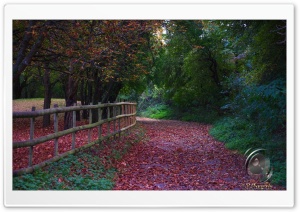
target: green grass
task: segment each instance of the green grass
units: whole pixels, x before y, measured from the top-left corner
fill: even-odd
[[[54,163],[43,169],[36,170],[33,174],[26,174],[18,177],[14,177],[13,182],[13,189],[16,190],[107,190],[112,189],[114,185],[113,180],[114,175],[116,171],[113,167],[109,168],[104,167],[100,158],[94,155],[87,151],[81,152],[75,155],[70,155]]]
[[[192,122],[206,123],[210,124],[212,123],[219,117],[216,111],[205,109],[207,108],[199,107],[192,107],[188,109],[190,110],[183,111],[179,108],[173,108],[168,106],[164,104],[156,104],[158,105],[154,105],[150,106],[143,111],[138,113],[140,116],[157,119],[172,119],[185,121]]]
[[[159,105],[150,106],[144,111],[140,112],[140,115],[144,117],[147,117],[157,119],[171,119],[173,117],[173,113],[172,109],[168,108],[168,106],[163,104],[157,104]]]
[[[271,180],[272,183],[277,185],[286,186],[286,146],[285,138],[274,134],[273,136],[264,131],[264,135],[255,128],[255,123],[251,123],[243,119],[238,118],[226,117],[216,122],[210,132],[211,135],[220,141],[224,142],[226,147],[233,150],[238,150],[242,154],[250,148],[263,148],[267,150],[267,153],[270,159],[273,170],[273,174]]]

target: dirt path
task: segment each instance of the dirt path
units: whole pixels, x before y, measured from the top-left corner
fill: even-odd
[[[146,142],[142,142],[131,149],[118,166],[119,173],[116,182],[115,190],[247,190],[260,189],[262,186],[266,189],[281,189],[266,183],[259,187],[255,186],[260,183],[252,179],[246,172],[244,166],[245,158],[241,155],[225,148],[224,144],[213,139],[208,133],[210,126],[196,123],[166,120],[157,120],[145,118],[138,118],[138,121],[146,131]]]

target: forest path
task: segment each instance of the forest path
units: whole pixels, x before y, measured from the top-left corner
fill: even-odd
[[[133,147],[122,159],[118,167],[119,173],[116,180],[115,190],[240,190],[255,189],[255,183],[260,183],[250,178],[246,172],[244,165],[245,160],[244,156],[225,148],[224,143],[216,141],[208,132],[211,126],[198,123],[169,120],[158,120],[138,117],[137,119],[146,132],[146,142],[141,142]],[[267,184],[265,186],[269,189],[276,189],[276,187]]]

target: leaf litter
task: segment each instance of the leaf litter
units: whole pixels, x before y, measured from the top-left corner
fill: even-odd
[[[247,173],[244,166],[245,157],[237,152],[227,149],[223,143],[216,140],[208,133],[211,126],[199,123],[168,120],[159,120],[137,117],[138,120],[143,128],[145,128],[147,141],[138,144],[132,147],[128,153],[123,157],[121,162],[117,165],[119,172],[116,181],[115,190],[260,190],[283,190],[284,188],[278,186],[272,185],[268,182],[263,183],[256,179],[251,178]]]
[[[245,157],[235,151],[227,149],[223,143],[216,140],[207,133],[212,126],[193,122],[188,122],[169,120],[159,120],[137,117],[139,127],[143,128],[145,132],[144,142],[134,143],[128,151],[119,158],[112,160],[102,160],[111,162],[105,165],[117,168],[118,173],[115,177],[115,183],[114,190],[286,190],[283,187],[272,185],[268,182],[262,183],[248,175],[244,167]],[[52,140],[34,147],[33,165],[53,157],[54,149],[54,141]],[[13,141],[27,140],[29,136],[28,120],[22,119],[14,120],[13,131]],[[28,148],[13,149],[13,170],[20,169],[28,166]],[[38,137],[53,133],[53,127],[42,128],[42,119],[37,119],[35,123],[35,133],[34,137]],[[59,138],[59,154],[71,149],[72,138],[70,134]],[[117,142],[113,145],[106,146],[105,143],[102,144],[105,152],[98,157],[110,157],[115,147],[121,151],[123,144]],[[87,130],[76,133],[76,147],[86,144],[88,140]],[[92,131],[92,140],[97,139],[97,127]],[[84,120],[76,123],[77,127],[88,123]],[[107,126],[103,126],[102,136],[107,133]],[[59,129],[63,130],[63,122],[59,122]]]

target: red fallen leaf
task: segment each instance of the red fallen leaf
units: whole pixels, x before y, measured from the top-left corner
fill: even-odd
[[[63,180],[64,179],[60,178],[59,177],[58,182],[62,183],[60,182],[63,182]]]
[[[178,147],[176,151],[179,152],[183,152],[183,150],[180,146],[179,149]]]
[[[133,146],[131,150],[127,153],[119,164],[118,169],[122,169],[116,180],[116,190],[199,190],[244,190],[246,183],[254,182],[249,175],[245,172],[243,164],[245,159],[243,155],[240,155],[225,148],[224,144],[213,139],[208,132],[212,126],[195,123],[190,123],[178,121],[162,120],[157,120],[145,118],[137,118],[146,132],[146,142]],[[130,167],[123,169],[120,167],[125,163],[130,163]]]
[[[104,166],[108,168],[115,167],[120,171],[116,177],[116,185],[114,189],[119,190],[214,190],[245,190],[246,184],[259,182],[255,179],[251,179],[245,171],[243,166],[245,159],[243,156],[225,148],[224,144],[213,139],[208,132],[211,126],[196,123],[166,120],[156,120],[143,118],[139,118],[139,122],[146,132],[143,142],[137,143],[128,141],[135,140],[135,132],[127,136],[127,141],[123,138],[119,141],[115,142],[111,140],[102,142],[101,153],[99,156]],[[34,148],[33,163],[36,164],[52,157],[54,152],[54,141],[51,141],[38,145]],[[29,139],[29,122],[24,119],[14,120],[13,131],[13,140],[25,140]],[[14,170],[28,166],[28,158],[29,148],[13,149],[13,168]],[[34,137],[38,137],[53,133],[53,125],[48,128],[42,128],[42,119],[36,119]],[[72,134],[58,138],[59,153],[71,150]],[[113,150],[123,150],[124,143],[130,143],[133,147],[118,161],[111,158]],[[76,147],[83,145],[87,142],[88,134],[86,130],[76,134]],[[92,139],[97,139],[98,133],[97,128],[92,130]],[[107,131],[107,125],[104,125],[102,133],[104,136]],[[63,130],[63,122],[59,122],[59,130]],[[75,123],[79,126],[88,122],[82,121]],[[272,189],[277,190],[284,188],[272,186]],[[82,172],[89,172],[86,167]],[[58,181],[64,181],[61,177]]]

